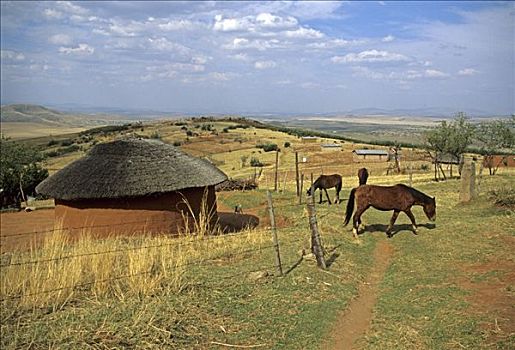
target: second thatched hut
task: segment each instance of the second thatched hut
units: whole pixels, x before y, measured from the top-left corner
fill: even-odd
[[[187,228],[191,229],[203,210],[208,214],[207,221],[213,225],[217,219],[215,186],[227,179],[225,174],[207,161],[187,155],[175,147],[156,140],[126,139],[95,145],[86,156],[70,164],[45,180],[36,187],[37,192],[55,198],[55,220],[57,225],[70,232],[85,232],[97,235],[145,233],[164,233],[175,234]]]

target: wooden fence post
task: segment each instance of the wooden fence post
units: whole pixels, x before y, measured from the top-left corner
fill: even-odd
[[[312,252],[315,256],[317,261],[317,266],[325,270],[327,267],[324,256],[323,249],[320,239],[316,217],[315,204],[314,196],[312,195],[307,197],[307,207],[309,219],[309,223],[311,232],[311,248]]]
[[[299,185],[299,175],[298,158],[298,152],[295,152],[295,162],[296,180],[296,193],[298,197],[301,195],[301,191]]]
[[[269,190],[267,190],[267,196],[271,226],[273,242],[276,254],[275,255],[275,265],[279,276],[283,276],[282,266],[281,261],[279,245],[277,235],[275,219],[273,204],[271,194]]]
[[[304,177],[304,173],[301,174],[300,187],[300,191],[298,199],[299,199],[299,204],[302,204],[303,187]]]
[[[413,174],[413,168],[412,164],[413,158],[413,149],[412,147],[410,155],[410,159],[408,163],[409,181],[409,186],[412,187],[413,179],[412,180]]]
[[[276,151],[275,168],[274,186],[274,191],[277,192],[278,190],[278,162],[279,154],[278,156],[279,151]]]

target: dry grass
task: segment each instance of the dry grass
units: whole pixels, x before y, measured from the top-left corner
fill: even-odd
[[[69,233],[61,229],[55,231],[47,237],[41,247],[32,249],[26,253],[18,252],[5,257],[2,262],[0,294],[4,306],[27,309],[27,308],[47,306],[57,309],[87,293],[95,299],[114,298],[123,300],[129,297],[141,297],[157,294],[167,294],[180,292],[190,281],[185,275],[188,267],[225,256],[237,255],[250,247],[258,249],[266,243],[266,236],[250,229],[237,235],[224,236],[213,225],[215,212],[207,206],[207,192],[205,192],[199,216],[185,215],[185,227],[178,237],[147,235],[136,237],[111,237],[101,240],[95,239],[86,228],[73,239]],[[193,215],[192,207],[186,202],[188,208]]]

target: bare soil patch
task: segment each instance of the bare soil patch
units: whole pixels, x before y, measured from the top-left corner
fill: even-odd
[[[393,253],[393,247],[385,240],[381,240],[378,244],[374,252],[374,263],[372,270],[364,283],[359,286],[358,297],[352,300],[347,308],[339,317],[333,329],[330,334],[333,341],[327,344],[326,349],[345,350],[354,349],[354,345],[359,338],[366,333],[370,326],[373,315],[373,309],[378,296],[378,287],[390,262],[391,257]]]

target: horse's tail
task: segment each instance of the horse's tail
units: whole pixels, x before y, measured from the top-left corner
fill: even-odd
[[[350,193],[350,195],[348,201],[346,210],[346,214],[344,222],[344,226],[346,226],[349,222],[353,213],[354,209],[355,195],[356,188],[353,188]]]

